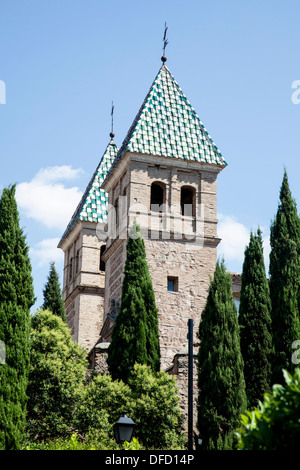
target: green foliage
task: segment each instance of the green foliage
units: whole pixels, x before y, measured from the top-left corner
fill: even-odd
[[[62,318],[65,321],[67,321],[65,312],[64,303],[62,298],[60,286],[59,279],[54,263],[50,263],[50,270],[46,284],[43,291],[44,300],[43,307],[42,305],[43,310],[48,310]]]
[[[182,430],[182,414],[179,405],[180,400],[176,383],[175,378],[163,371],[157,372],[152,372],[149,366],[135,364],[133,371],[128,381],[129,386],[131,390],[131,403],[127,409],[131,412],[130,416],[137,424],[135,434],[147,449],[151,448],[160,449],[182,449],[185,443],[185,439]]]
[[[137,438],[133,437],[130,443],[126,441],[124,442],[123,446],[124,450],[144,450],[142,445],[139,442]]]
[[[30,321],[29,311],[35,300],[34,296],[30,262],[25,237],[19,225],[19,216],[15,196],[15,186],[3,190],[0,202],[0,340],[5,346],[5,360],[0,366],[0,449],[20,449],[25,436],[24,431],[26,420],[26,407],[27,399],[26,390],[28,382],[29,364],[29,343]]]
[[[271,318],[270,314],[271,306],[269,288],[265,270],[262,243],[261,232],[259,229],[256,236],[251,232],[249,245],[246,247],[243,267],[239,315],[241,350],[244,362],[244,374],[246,386],[246,392],[248,404],[247,406],[251,408],[257,405],[259,400],[262,400],[264,393],[271,391],[271,355],[272,347],[271,324]]]
[[[69,441],[70,433],[76,432],[80,438],[80,448],[91,446],[96,449],[119,449],[115,442],[113,434],[113,426],[118,420],[125,408],[137,424],[135,437],[141,441],[140,447],[177,449],[183,447],[184,440],[181,431],[182,416],[179,407],[179,398],[175,380],[164,372],[153,372],[149,366],[136,364],[132,371],[127,384],[118,380],[113,380],[110,375],[94,374],[89,381],[84,380],[87,366],[86,352],[73,341],[66,323],[59,317],[48,311],[40,310],[32,319],[31,344],[31,364],[29,382],[28,423],[27,427],[29,443],[27,448],[54,449],[70,449],[73,441]]]
[[[121,445],[117,445],[116,442],[100,432],[93,430],[92,432],[84,437],[75,432],[69,437],[55,439],[42,442],[28,442],[23,450],[96,450],[145,450],[143,446],[139,443],[138,439],[134,437],[130,443],[126,441]]]
[[[80,442],[80,439],[77,433],[73,433],[70,437],[62,438],[57,438],[52,440],[31,442],[27,443],[24,450],[95,450],[93,447],[91,448],[84,443],[84,444]]]
[[[238,449],[247,450],[300,450],[300,443],[299,439],[300,431],[300,369],[296,368],[293,375],[283,370],[283,374],[285,381],[285,385],[278,384],[274,385],[271,394],[265,394],[263,402],[260,402],[259,406],[252,411],[248,411],[242,415],[241,427],[238,430]]]
[[[23,308],[28,311],[35,302],[30,260],[28,255],[29,251],[23,231],[19,225],[19,215],[15,198],[15,185],[9,188],[4,188],[2,194],[0,202],[0,302],[10,302]]]
[[[93,450],[113,450],[118,448],[115,442],[111,440],[105,435],[101,432],[94,431],[84,437],[75,432],[71,434],[71,436],[62,437],[40,442],[36,441],[27,443],[24,450]]]
[[[231,432],[220,434],[216,441],[214,440],[215,439],[209,438],[208,442],[205,446],[205,450],[234,450],[237,444],[237,438],[236,433],[235,431],[231,431]]]
[[[232,296],[231,277],[226,271],[224,262],[217,263],[214,275],[211,284],[205,308],[202,312],[198,335],[200,342],[198,357],[199,361],[198,385],[199,389],[198,402],[198,429],[202,442],[201,449],[216,449],[221,446],[227,445],[228,439],[232,432],[238,426],[241,412],[245,410],[246,404],[245,385],[243,371],[243,361],[240,349],[240,342],[237,312]]]
[[[270,292],[272,307],[272,331],[274,352],[273,369],[273,383],[283,383],[282,369],[292,371],[294,366],[291,360],[292,354],[292,343],[300,338],[299,317],[299,305],[298,305],[300,286],[300,221],[297,212],[296,203],[292,197],[288,182],[287,174],[285,170],[280,193],[280,202],[276,216],[271,226],[270,235],[270,242],[271,248],[269,273],[270,271]]]
[[[111,342],[108,352],[108,362],[109,370],[114,379],[120,379],[125,382],[128,382],[128,377],[135,363],[145,364],[150,365],[153,371],[158,371],[160,367],[160,355],[157,308],[155,302],[155,298],[150,275],[146,259],[145,246],[144,241],[141,237],[139,226],[134,225],[130,234],[127,245],[127,257],[124,270],[124,276],[120,312],[116,320]]]
[[[178,449],[184,447],[184,438],[181,431],[182,417],[179,405],[179,399],[177,387],[174,378],[163,372],[153,372],[149,366],[136,364],[129,379],[128,385],[118,380],[114,380],[108,375],[96,375],[88,385],[82,399],[77,422],[77,428],[82,435],[86,430],[103,429],[103,417],[107,416],[109,425],[106,430],[109,437],[113,438],[112,425],[117,422],[124,410],[137,424],[134,435],[145,448],[166,449]]]
[[[107,430],[113,436],[112,426],[119,418],[122,412],[125,408],[127,411],[128,403],[131,398],[131,391],[128,385],[118,380],[113,381],[110,375],[105,375],[99,374],[94,376],[92,380],[87,385],[78,410],[76,427],[82,435],[90,429],[101,429],[103,425],[103,416],[107,417],[107,419],[111,427]]]
[[[86,351],[73,341],[68,327],[62,319],[51,312],[40,310],[32,317],[30,370],[28,392],[29,399],[28,404],[27,429],[30,437],[38,440],[63,436],[72,429],[77,408],[83,393],[87,366]]]

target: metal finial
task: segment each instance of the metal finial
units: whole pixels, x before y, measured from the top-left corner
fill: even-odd
[[[111,117],[111,129],[110,136],[113,140],[113,138],[115,135],[113,131],[113,122],[114,106],[112,101]]]
[[[165,51],[166,47],[168,44],[168,40],[166,36],[168,28],[166,24],[166,22],[165,21],[165,26],[163,40],[163,57],[162,55],[161,59],[164,64],[167,60],[166,56],[165,55]]]

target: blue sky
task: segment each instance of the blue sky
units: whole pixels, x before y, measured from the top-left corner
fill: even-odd
[[[265,239],[265,253],[267,262],[269,226],[277,210],[280,184],[286,166],[293,196],[298,203],[300,196],[299,174],[300,118],[297,89],[300,83],[299,52],[300,41],[299,24],[300,2],[291,0],[229,1],[162,0],[149,2],[116,0],[112,2],[96,0],[0,0],[0,189],[16,182],[21,223],[29,243],[38,308],[43,301],[42,292],[49,270],[49,263],[53,259],[62,280],[62,253],[56,246],[109,140],[111,102],[115,105],[114,129],[116,142],[120,146],[161,64],[163,28],[166,20],[168,28],[167,64],[229,165],[218,177],[218,196],[219,234],[223,239],[218,252],[224,255],[227,269],[241,272],[244,248],[251,229],[262,228]],[[6,91],[3,104],[3,83]]]

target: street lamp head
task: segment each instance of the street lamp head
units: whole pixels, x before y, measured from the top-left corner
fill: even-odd
[[[124,443],[125,441],[130,442],[132,438],[134,427],[136,424],[131,418],[127,416],[125,411],[123,411],[121,416],[118,421],[113,427],[114,431],[114,436],[117,443]]]

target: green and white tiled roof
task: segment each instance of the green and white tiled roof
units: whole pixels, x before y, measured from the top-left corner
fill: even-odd
[[[205,128],[199,117],[165,64],[160,69],[122,145],[109,173],[110,174],[118,162],[127,151],[175,158],[225,166],[226,163],[222,155]]]
[[[107,202],[108,200],[106,191],[100,188],[108,173],[115,158],[118,152],[118,147],[112,139],[106,148],[106,149],[80,201],[61,239],[60,244],[71,231],[76,224],[78,220],[93,222],[100,222],[107,223]]]

